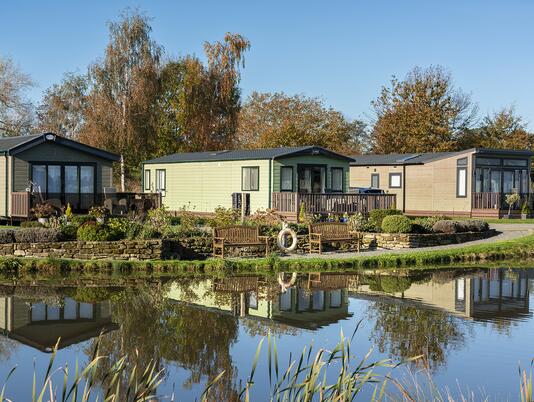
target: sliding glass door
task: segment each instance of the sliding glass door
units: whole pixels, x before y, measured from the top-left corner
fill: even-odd
[[[65,205],[70,202],[71,207],[76,210],[86,210],[95,204],[95,198],[96,174],[94,165],[76,164],[36,163],[32,165],[31,173],[32,191],[41,195],[40,198],[47,200],[54,199]]]

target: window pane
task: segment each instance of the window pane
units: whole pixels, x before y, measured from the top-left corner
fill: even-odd
[[[512,193],[514,190],[514,173],[511,171],[504,171],[503,174],[503,192],[507,194],[508,193]]]
[[[342,303],[342,293],[341,289],[337,289],[330,292],[330,307],[334,308],[338,308],[341,307]]]
[[[279,301],[280,307],[278,308],[282,311],[291,311],[292,307],[292,289],[289,289],[285,292],[280,294],[279,299]]]
[[[77,318],[77,302],[71,298],[65,298],[64,303],[64,311],[63,315],[65,320],[73,320]]]
[[[332,174],[332,190],[335,191],[343,191],[343,170],[341,169],[335,168],[331,170]]]
[[[157,170],[156,173],[156,190],[159,191],[164,191],[166,186],[166,171],[164,170]]]
[[[312,301],[312,309],[315,310],[324,310],[325,306],[324,305],[324,291],[315,291],[313,292]]]
[[[372,174],[371,177],[371,187],[374,188],[379,188],[379,174]]]
[[[495,166],[499,166],[501,165],[501,161],[500,159],[492,158],[476,158],[476,165],[482,165]]]
[[[478,168],[476,168],[475,171],[475,192],[482,192],[482,169]]]
[[[293,187],[293,168],[291,167],[282,167],[281,170],[281,190],[286,191],[292,191]]]
[[[37,321],[44,321],[46,318],[46,304],[42,303],[31,304],[31,320],[32,322]]]
[[[457,189],[458,193],[457,193],[459,197],[465,197],[467,194],[467,169],[465,168],[459,168],[458,171],[458,178]]]
[[[48,190],[49,198],[59,198],[61,193],[61,167],[56,165],[48,165]]]
[[[151,179],[150,170],[145,170],[145,175],[144,180],[145,190],[149,190],[151,189],[151,185],[150,180]]]
[[[514,166],[524,167],[528,166],[528,161],[523,159],[505,159],[503,162],[504,166]]]
[[[65,192],[68,193],[78,193],[79,189],[78,174],[78,167],[76,166],[65,166]]]
[[[530,189],[529,188],[529,183],[530,181],[528,175],[528,171],[526,170],[522,170],[522,176],[521,174],[522,179],[521,190],[522,193],[528,193]]]
[[[491,187],[489,191],[492,192],[501,192],[501,172],[497,170],[498,171],[493,170],[495,171],[491,171]]]
[[[93,305],[88,303],[80,303],[79,306],[79,317],[81,318],[88,319],[92,319],[93,317]]]
[[[81,193],[93,193],[94,191],[94,167],[90,166],[82,166],[81,165],[80,170]]]
[[[47,321],[55,321],[60,319],[60,307],[58,306],[47,306]]]
[[[457,160],[457,165],[460,166],[466,166],[468,163],[468,159],[466,158],[462,158]]]
[[[390,177],[390,187],[395,188],[400,188],[401,186],[401,174],[391,174]]]
[[[242,170],[242,186],[244,191],[255,191],[259,189],[259,168],[255,167],[243,167]]]
[[[298,306],[297,311],[305,311],[309,310],[310,302],[310,294],[301,289],[298,289],[297,294],[297,304]]]
[[[46,165],[33,165],[32,170],[32,178],[33,186],[32,191],[37,192],[46,193],[47,189],[46,188]]]

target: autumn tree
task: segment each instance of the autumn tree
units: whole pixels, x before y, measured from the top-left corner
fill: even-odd
[[[189,56],[168,63],[163,67],[161,75],[161,90],[158,102],[160,109],[158,124],[158,148],[160,154],[171,151],[197,151],[233,148],[238,115],[240,108],[240,70],[244,65],[244,54],[250,47],[249,41],[241,35],[226,33],[223,42],[205,43],[204,47],[207,60],[206,66],[197,57]]]
[[[505,149],[532,149],[534,146],[534,134],[528,131],[526,125],[521,116],[517,115],[513,107],[506,107],[491,115],[486,116],[479,127],[466,133],[461,141],[462,148],[479,147]]]
[[[33,123],[33,106],[26,96],[27,90],[33,86],[33,82],[29,76],[21,71],[9,58],[0,58],[0,136],[13,136],[30,134]]]
[[[296,95],[290,96],[283,93],[263,93],[253,92],[244,104],[239,115],[238,133],[237,137],[241,147],[254,148],[288,146],[317,145],[340,152],[349,154],[361,152],[361,141],[363,137],[365,125],[360,121],[347,119],[338,111],[326,106],[321,99]]]
[[[78,75],[71,73],[66,73],[61,83],[55,84],[46,90],[37,111],[38,121],[38,130],[44,132],[53,132],[72,139],[77,140],[84,128],[85,119],[85,115],[87,111],[87,101],[89,84],[87,75]]]
[[[103,59],[90,67],[90,83],[91,89],[88,95],[88,105],[85,115],[84,129],[80,136],[80,141],[96,146],[124,155],[127,177],[137,180],[141,161],[153,155],[155,147],[156,105],[159,92],[159,75],[162,50],[150,37],[151,27],[147,18],[137,13],[126,13],[119,22],[110,23],[110,40]]]
[[[380,96],[371,103],[376,115],[376,119],[371,135],[373,153],[396,153],[429,152],[456,150],[458,141],[462,134],[473,125],[476,115],[476,108],[471,101],[470,96],[455,87],[451,75],[439,66],[432,66],[426,69],[414,68],[403,81],[393,77],[389,85],[382,87]]]

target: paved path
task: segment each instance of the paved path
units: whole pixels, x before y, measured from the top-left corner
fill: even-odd
[[[504,240],[509,240],[522,237],[534,233],[534,224],[512,224],[500,223],[498,224],[490,224],[490,227],[500,232],[498,235],[488,238],[459,244],[454,244],[441,246],[427,247],[415,249],[405,249],[387,250],[383,249],[370,251],[363,251],[359,253],[355,252],[326,252],[322,254],[293,254],[283,258],[329,258],[333,257],[338,258],[348,258],[362,256],[371,256],[384,254],[413,252],[423,252],[437,250],[442,250],[480,244],[486,244]]]

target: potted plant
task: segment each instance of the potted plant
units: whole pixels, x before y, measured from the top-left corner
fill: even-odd
[[[96,207],[92,207],[89,211],[89,215],[95,218],[98,223],[104,223],[106,219],[109,215],[109,211],[106,207],[102,206],[94,206]]]
[[[67,203],[67,206],[66,206],[64,215],[67,222],[71,221],[72,217],[73,217],[72,208],[70,204],[71,203]]]
[[[48,223],[49,218],[56,212],[53,206],[47,203],[40,203],[42,204],[37,204],[31,211],[36,218],[37,218],[39,223],[43,224],[43,225]]]
[[[522,207],[521,212],[521,219],[528,219],[530,215],[530,208],[528,202],[529,201],[525,201]]]
[[[520,196],[517,192],[513,192],[505,195],[505,202],[508,206],[509,207],[508,212],[509,213],[503,217],[509,219],[511,216],[511,212],[512,208],[516,203],[520,201]]]

